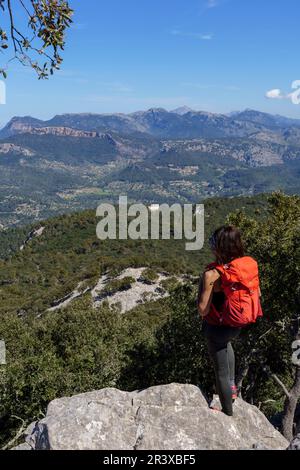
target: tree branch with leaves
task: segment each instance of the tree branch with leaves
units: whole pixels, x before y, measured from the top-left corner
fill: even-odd
[[[71,25],[73,12],[68,1],[62,0],[0,0],[0,12],[7,15],[8,21],[8,28],[2,28],[0,25],[0,50],[3,53],[12,49],[13,53],[7,61],[18,60],[22,65],[31,67],[37,74],[39,79],[46,79],[55,72],[54,71],[59,69],[63,60],[61,54],[64,49],[66,36],[66,32]],[[18,25],[16,19],[17,17],[16,12],[20,12],[20,8],[27,26],[25,31]],[[7,77],[7,65],[0,67],[0,76]]]

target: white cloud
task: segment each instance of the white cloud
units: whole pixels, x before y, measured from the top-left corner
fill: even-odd
[[[179,30],[173,30],[172,29],[171,34],[177,36],[189,37],[193,38],[207,41],[212,40],[214,36],[212,33],[206,34],[200,33],[186,32]]]
[[[296,90],[292,92],[287,94],[282,92],[280,89],[274,89],[267,91],[266,95],[265,96],[269,99],[283,99],[291,101],[293,104],[298,105],[300,104],[300,80],[296,80],[292,82],[291,86],[292,90]]]
[[[268,91],[267,91],[265,96],[269,99],[284,99],[285,97],[285,96],[280,89],[272,89]]]

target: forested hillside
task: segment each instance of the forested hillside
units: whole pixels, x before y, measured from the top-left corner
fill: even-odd
[[[185,251],[185,240],[144,240],[138,241],[128,240],[124,241],[112,240],[100,241],[96,235],[96,226],[99,220],[94,209],[47,220],[36,225],[20,229],[14,229],[0,233],[0,276],[1,282],[0,301],[0,312],[16,312],[41,313],[55,302],[74,290],[81,281],[83,290],[86,286],[93,287],[101,275],[110,270],[115,276],[127,267],[149,267],[153,269],[165,271],[171,274],[183,274],[198,275],[210,258],[207,244],[202,251],[192,252]],[[253,198],[213,199],[205,201],[205,227],[206,235],[223,222],[227,214],[233,210],[244,209],[251,215],[265,210],[266,196],[258,196]],[[27,243],[22,251],[20,249],[30,232],[38,227],[45,227],[40,237],[34,237]]]

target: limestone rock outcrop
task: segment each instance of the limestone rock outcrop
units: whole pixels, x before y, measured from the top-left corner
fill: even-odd
[[[234,405],[234,417],[229,417],[221,412],[209,409],[207,402],[199,388],[193,385],[172,383],[174,384],[155,386],[141,391],[127,392],[112,388],[103,389],[66,398],[56,399],[49,404],[46,417],[30,426],[27,432],[26,445],[19,446],[20,449],[48,450],[172,450],[203,450],[274,449],[285,450],[289,444],[286,440],[270,423],[260,410],[238,398]]]

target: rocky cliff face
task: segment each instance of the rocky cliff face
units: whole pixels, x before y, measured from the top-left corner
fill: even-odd
[[[35,154],[32,150],[10,143],[2,143],[4,144],[0,144],[0,154],[5,154],[14,153],[17,155],[21,155],[26,157],[30,157],[35,155]]]
[[[28,130],[31,134],[42,135],[51,135],[64,136],[79,137],[94,138],[99,137],[99,133],[98,133],[94,131],[82,131],[65,127],[51,127],[33,128],[29,127]]]
[[[15,125],[14,129],[16,134],[24,134],[28,133],[34,135],[49,135],[69,137],[88,138],[98,138],[105,139],[114,144],[113,138],[107,133],[101,133],[94,131],[86,131],[65,127],[33,127],[29,125],[24,124],[20,125]],[[1,144],[4,145],[9,145],[7,144]]]
[[[104,389],[67,398],[56,399],[49,404],[46,417],[42,420],[31,425],[27,431],[26,443],[16,449],[50,450],[196,450],[200,450],[287,449],[288,443],[257,408],[239,399],[234,404],[234,417],[229,417],[220,412],[209,409],[207,402],[199,388],[193,385],[173,384],[157,386],[140,391],[126,392],[111,388]]]

